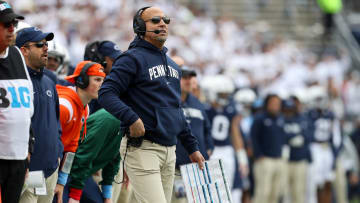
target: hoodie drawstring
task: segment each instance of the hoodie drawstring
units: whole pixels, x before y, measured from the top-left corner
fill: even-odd
[[[168,66],[167,61],[166,55],[162,52],[161,51],[162,57],[162,59],[164,63],[166,72],[166,77],[168,78],[170,75],[170,71]]]

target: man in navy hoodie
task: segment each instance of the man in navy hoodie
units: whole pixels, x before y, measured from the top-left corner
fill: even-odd
[[[54,33],[44,33],[36,27],[30,27],[24,29],[17,34],[16,44],[20,49],[23,55],[33,84],[34,92],[34,115],[32,116],[31,123],[37,141],[35,142],[34,151],[31,157],[29,169],[31,171],[42,171],[46,179],[46,191],[47,195],[40,195],[41,193],[39,189],[27,188],[21,196],[20,203],[52,202],[54,191],[57,181],[58,175],[57,171],[59,163],[63,150],[63,146],[60,139],[61,133],[61,129],[59,121],[59,101],[54,82],[47,76],[43,72],[48,60],[47,55],[48,47],[46,43],[54,38]]]
[[[290,193],[292,202],[297,203],[304,203],[306,196],[306,192],[308,164],[311,160],[310,147],[311,138],[309,130],[308,131],[309,126],[308,119],[304,116],[300,110],[300,106],[301,104],[297,97],[293,97],[283,101],[282,104],[282,110],[284,117],[284,130],[286,142],[289,146],[290,150],[288,166],[288,178],[288,186]]]
[[[127,51],[122,54],[115,62],[112,70],[104,82],[99,94],[99,103],[108,111],[121,121],[126,135],[122,141],[120,149],[121,157],[124,157],[125,168],[134,190],[130,202],[146,202],[169,203],[171,199],[174,178],[176,157],[175,152],[178,137],[188,152],[191,161],[199,163],[200,168],[203,168],[204,159],[199,151],[198,142],[192,134],[181,107],[180,92],[180,84],[181,72],[177,64],[166,55],[167,49],[164,45],[168,35],[168,27],[170,20],[161,9],[154,7],[144,7],[135,14],[133,22],[134,31],[137,35]]]
[[[255,187],[254,203],[275,203],[279,202],[280,196],[284,186],[283,171],[285,166],[285,162],[283,159],[283,148],[286,141],[283,128],[284,124],[284,120],[280,113],[281,107],[281,101],[280,97],[274,94],[270,94],[265,98],[264,105],[264,112],[258,113],[255,117],[250,131],[255,159],[254,167]]]
[[[186,120],[191,125],[191,130],[198,140],[200,153],[201,152],[206,160],[208,160],[214,148],[213,140],[211,135],[210,122],[205,111],[205,107],[194,95],[190,93],[194,87],[192,80],[196,77],[196,72],[193,70],[183,66],[183,60],[179,57],[171,57],[182,69],[181,88],[181,92],[182,108],[185,114]],[[177,143],[176,148],[176,171],[174,185],[174,189],[172,197],[172,203],[186,203],[187,201],[185,194],[185,190],[183,182],[181,177],[180,170],[180,165],[191,163],[188,154],[183,146],[179,143]]]

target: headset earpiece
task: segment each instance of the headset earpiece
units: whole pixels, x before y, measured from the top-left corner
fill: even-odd
[[[134,33],[138,34],[136,35],[144,36],[146,32],[146,25],[144,21],[141,17],[141,14],[147,9],[151,7],[149,6],[141,8],[137,11],[133,19],[133,27]]]
[[[89,83],[89,76],[87,74],[88,69],[92,66],[98,63],[93,62],[90,62],[86,64],[85,64],[81,71],[79,76],[75,79],[75,85],[80,88],[82,89],[86,89],[88,87]]]

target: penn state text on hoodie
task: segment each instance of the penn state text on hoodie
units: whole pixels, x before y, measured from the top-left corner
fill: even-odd
[[[214,146],[213,139],[211,135],[210,122],[205,111],[205,107],[196,97],[189,93],[187,97],[182,104],[183,109],[188,123],[190,124],[192,133],[196,136],[199,146],[199,150],[204,157],[206,161],[210,158],[207,153],[208,150],[213,150]],[[176,166],[178,169],[180,165],[191,163],[189,156],[184,147],[179,143],[177,143],[176,150]]]
[[[177,141],[177,136],[190,154],[198,149],[198,144],[196,139],[192,134],[189,126],[186,121],[181,106],[180,93],[180,84],[181,72],[177,64],[166,55],[167,48],[165,47],[161,50],[150,43],[138,37],[137,36],[130,45],[128,50],[118,57],[114,64],[111,72],[106,78],[99,92],[99,104],[121,121],[124,128],[127,128],[137,120],[141,118],[144,124],[146,132],[144,138],[161,145],[168,146],[176,145]]]

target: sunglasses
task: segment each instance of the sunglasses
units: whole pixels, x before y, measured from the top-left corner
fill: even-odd
[[[12,26],[17,27],[18,23],[18,21],[16,20],[15,20],[8,22],[4,23],[4,27],[6,28],[10,28]]]
[[[25,47],[28,47],[32,45],[33,45],[38,48],[43,48],[45,46],[49,47],[48,46],[48,42],[40,42],[36,43],[23,46]]]
[[[170,22],[170,18],[166,16],[161,17],[159,16],[155,16],[150,19],[144,22],[152,21],[152,23],[156,24],[160,23],[161,19],[163,20],[165,24],[169,24]]]

